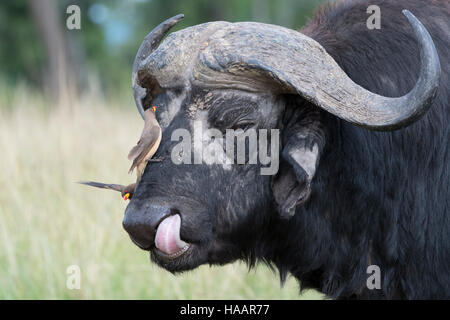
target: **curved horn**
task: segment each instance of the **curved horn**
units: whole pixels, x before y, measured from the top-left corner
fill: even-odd
[[[144,113],[143,100],[147,94],[146,89],[142,88],[137,82],[137,75],[139,66],[141,62],[145,59],[157,48],[159,44],[162,39],[171,28],[181,20],[185,16],[182,14],[180,14],[168,19],[160,24],[156,27],[146,36],[139,49],[137,53],[133,64],[132,75],[132,84],[134,93],[134,97],[136,105],[140,114],[144,119]]]
[[[351,123],[374,130],[394,130],[408,125],[419,119],[431,106],[439,84],[441,70],[438,55],[431,37],[420,21],[408,11],[404,9],[403,13],[409,21],[420,46],[421,64],[420,75],[414,88],[407,94],[398,98],[384,97],[371,92],[353,82],[318,42],[298,32],[277,26],[254,23],[237,23],[214,34],[213,39],[201,55],[196,75],[196,80],[219,84],[230,84],[242,87],[249,87],[254,80],[254,85],[261,84],[261,74],[274,80],[280,93],[297,93],[321,108]]]

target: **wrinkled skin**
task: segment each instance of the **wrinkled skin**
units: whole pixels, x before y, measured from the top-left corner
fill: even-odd
[[[194,268],[201,264],[208,263],[223,264],[245,256],[245,246],[252,249],[262,236],[261,231],[268,219],[279,218],[272,196],[274,176],[260,174],[261,164],[233,164],[230,169],[218,164],[184,164],[176,165],[171,160],[172,147],[179,141],[171,141],[171,134],[175,129],[184,128],[192,132],[192,121],[203,119],[209,128],[217,128],[223,132],[227,129],[262,129],[283,128],[290,124],[282,115],[295,113],[286,111],[286,102],[293,98],[289,96],[276,96],[265,93],[251,93],[227,89],[210,91],[193,88],[185,88],[178,90],[166,90],[155,99],[154,104],[158,106],[158,119],[162,125],[163,137],[160,148],[155,156],[165,158],[161,163],[149,163],[127,211],[136,210],[140,211],[149,203],[171,208],[173,213],[179,213],[181,217],[181,239],[191,244],[188,252],[175,259],[167,259],[152,246],[151,254],[152,260],[171,271],[180,271]],[[246,241],[242,243],[241,234],[246,234]],[[296,110],[297,116],[302,116],[301,110]],[[245,124],[241,121],[245,116]]]
[[[124,226],[137,246],[149,251],[153,261],[172,272],[192,269],[202,264],[224,264],[239,259],[247,260],[250,265],[263,261],[276,265],[283,280],[289,272],[298,279],[303,287],[315,288],[333,298],[449,298],[450,231],[448,220],[450,189],[448,185],[450,170],[448,91],[449,72],[448,53],[450,49],[446,34],[444,1],[428,1],[436,5],[423,5],[423,0],[401,0],[394,2],[360,0],[328,8],[304,29],[305,33],[320,42],[352,79],[361,86],[384,96],[397,97],[407,93],[415,84],[420,64],[417,44],[410,35],[410,26],[397,18],[403,7],[413,10],[434,37],[442,65],[442,80],[433,105],[425,116],[405,129],[391,132],[375,132],[353,125],[317,108],[299,96],[278,94],[269,87],[253,91],[205,87],[186,81],[184,86],[169,87],[171,78],[150,103],[158,106],[157,118],[163,130],[163,138],[155,157],[164,158],[163,162],[149,163],[125,214]],[[184,128],[192,132],[192,123],[199,119],[210,128],[280,128],[280,169],[275,176],[260,176],[260,165],[232,165],[230,169],[220,165],[176,165],[171,160],[171,152],[178,141],[170,141],[173,130]],[[181,240],[191,244],[188,250],[178,257],[169,258],[154,247],[155,231],[160,221],[171,214],[181,214]],[[383,19],[383,32],[369,30],[360,22],[366,19],[366,9],[369,4],[382,5]],[[370,290],[366,287],[367,265],[377,264],[382,271],[382,289]],[[240,124],[243,110],[250,123]],[[248,78],[238,78],[244,83],[258,81]],[[143,81],[147,89],[155,83]],[[161,72],[160,79],[164,80],[168,72]]]

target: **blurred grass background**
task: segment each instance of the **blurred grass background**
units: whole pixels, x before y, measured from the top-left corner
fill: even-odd
[[[131,87],[131,66],[141,41],[151,29],[165,19],[178,13],[184,13],[187,17],[174,30],[213,20],[244,21],[258,21],[277,24],[292,28],[300,28],[322,0],[247,0],[241,1],[171,0],[95,1],[18,0],[0,2],[0,40],[7,48],[0,51],[0,182],[0,299],[321,299],[321,295],[314,291],[307,291],[300,295],[298,285],[291,277],[281,289],[278,275],[263,265],[249,271],[242,262],[220,267],[203,266],[194,271],[174,276],[150,263],[148,255],[132,244],[121,224],[126,203],[114,192],[91,189],[74,183],[82,179],[127,183],[135,178],[127,174],[128,167],[127,152],[140,135],[142,122],[134,105]],[[69,30],[65,27],[66,7],[70,4],[78,4],[81,10],[81,30]],[[66,268],[77,264],[81,269],[81,290],[66,289]],[[43,27],[43,21],[53,21],[53,28]],[[54,37],[58,43],[51,43]]]
[[[43,99],[37,94],[17,90],[12,98],[14,108],[0,110],[0,183],[2,187],[0,194],[0,299],[247,299],[278,299],[321,298],[316,292],[307,291],[300,297],[297,282],[291,277],[282,289],[277,274],[262,265],[250,272],[242,262],[220,267],[203,266],[197,270],[175,276],[149,262],[148,253],[140,250],[130,241],[121,224],[126,203],[116,192],[92,189],[75,183],[81,179],[128,183],[134,179],[126,173],[129,165],[126,155],[131,144],[140,134],[142,122],[131,102],[128,109],[122,108],[116,102],[100,100],[95,95],[87,96],[71,111],[61,109],[51,112]],[[81,269],[81,290],[66,289],[66,270],[69,265],[78,265]]]

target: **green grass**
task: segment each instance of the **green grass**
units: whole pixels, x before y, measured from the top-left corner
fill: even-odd
[[[0,102],[0,208],[0,299],[300,299],[319,299],[322,295],[310,290],[300,296],[297,282],[290,277],[282,289],[277,275],[265,266],[260,266],[249,272],[245,264],[237,263],[223,267],[204,266],[176,277],[150,263],[147,253],[138,249],[129,239],[121,224],[126,203],[114,192],[93,189],[76,184],[78,180],[89,179],[110,182],[130,183],[134,178],[126,173],[129,165],[126,155],[130,147],[139,138],[142,122],[130,98],[129,108],[121,108],[114,104],[92,98],[85,98],[71,110],[63,108],[51,113],[51,106],[37,96],[16,91]],[[66,270],[69,265],[78,265],[81,269],[81,290],[69,290],[66,286],[67,275]]]

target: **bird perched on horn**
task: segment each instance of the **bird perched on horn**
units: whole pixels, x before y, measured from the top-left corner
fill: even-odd
[[[118,184],[108,184],[91,181],[83,181],[79,183],[94,187],[113,190],[121,192],[122,197],[127,200],[132,198],[137,185],[139,182],[145,169],[147,162],[150,160],[157,150],[161,141],[162,131],[156,118],[155,114],[156,110],[156,106],[151,107],[144,112],[144,128],[140,138],[136,145],[129,151],[128,159],[133,162],[129,170],[130,174],[136,167],[137,171],[137,182],[126,186]],[[160,159],[152,159],[155,161],[160,161]]]
[[[131,149],[128,155],[128,159],[133,162],[128,172],[131,173],[136,167],[137,171],[137,183],[138,183],[145,169],[147,163],[153,156],[156,152],[160,144],[162,135],[162,131],[160,126],[156,118],[156,105],[151,108],[147,109],[144,113],[144,128],[140,138],[136,145]],[[160,159],[153,159],[156,161],[160,161]]]
[[[168,30],[185,16],[180,14],[162,23],[153,31],[148,35],[138,51],[133,64],[132,81],[135,101],[140,114],[144,120],[144,128],[140,138],[136,145],[129,151],[128,159],[133,162],[129,170],[130,174],[137,167],[137,182],[127,186],[116,184],[108,184],[90,181],[78,182],[93,187],[115,190],[121,192],[122,196],[125,200],[131,199],[144,171],[148,161],[159,161],[162,159],[151,159],[157,150],[161,141],[162,131],[156,118],[156,106],[149,108],[144,111],[143,101],[144,97],[151,98],[150,93],[139,85],[137,81],[138,69],[141,63],[154,49],[157,46]]]

